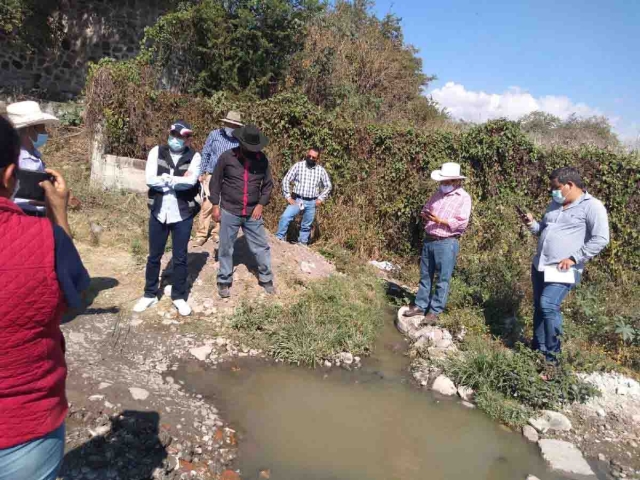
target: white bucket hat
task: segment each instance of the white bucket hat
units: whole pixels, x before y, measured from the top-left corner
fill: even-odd
[[[35,125],[41,125],[56,124],[60,122],[55,116],[42,112],[37,102],[31,101],[24,101],[11,104],[7,106],[7,116],[16,129],[19,129]]]
[[[466,177],[461,175],[461,169],[460,165],[456,163],[451,162],[449,163],[445,163],[440,170],[436,170],[431,173],[431,178],[438,182],[450,180],[466,179]]]
[[[232,125],[240,127],[243,127],[244,125],[242,122],[241,114],[239,112],[235,111],[229,111],[226,117],[220,120],[223,122]]]

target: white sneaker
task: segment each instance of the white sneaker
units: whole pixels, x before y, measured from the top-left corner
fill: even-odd
[[[166,285],[164,289],[164,295],[170,297],[172,292],[172,285]]]
[[[137,313],[141,313],[143,312],[152,306],[158,303],[158,299],[154,297],[155,298],[142,297],[142,298],[138,300],[133,309],[133,311]]]
[[[181,316],[187,316],[191,315],[192,311],[191,307],[188,304],[185,300],[181,299],[177,300],[173,300],[173,305],[177,308],[178,312]]]

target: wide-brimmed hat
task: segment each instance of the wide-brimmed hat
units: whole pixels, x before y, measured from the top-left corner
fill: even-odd
[[[268,138],[254,125],[248,125],[241,128],[235,129],[232,134],[240,143],[243,147],[252,152],[259,152],[267,146],[269,142]]]
[[[170,129],[170,133],[176,132],[181,136],[185,137],[189,137],[193,135],[193,131],[189,123],[183,120],[177,120],[171,125]]]
[[[59,123],[59,120],[55,116],[42,112],[37,102],[31,101],[24,101],[8,105],[6,109],[7,117],[9,119],[16,129],[19,129],[35,125],[46,125]]]
[[[225,123],[235,126],[240,127],[245,126],[242,122],[242,118],[240,113],[236,111],[229,111],[226,117],[221,119],[220,120]]]
[[[451,162],[449,163],[445,163],[440,170],[436,170],[431,173],[431,178],[438,182],[450,180],[466,179],[466,177],[461,175],[461,169],[460,165],[456,163]]]

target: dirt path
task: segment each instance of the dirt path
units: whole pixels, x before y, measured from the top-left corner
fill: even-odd
[[[81,315],[67,318],[63,328],[66,339],[69,374],[67,388],[71,405],[67,428],[67,454],[60,478],[67,480],[92,479],[191,479],[239,478],[232,468],[237,446],[234,431],[226,427],[211,400],[187,393],[171,376],[181,363],[204,362],[213,366],[233,358],[261,354],[234,342],[229,321],[235,307],[244,301],[265,296],[252,273],[254,267],[241,239],[236,258],[238,265],[231,299],[223,301],[213,295],[217,265],[212,244],[190,251],[189,265],[192,290],[190,298],[195,314],[187,319],[178,317],[168,298],[163,298],[159,305],[140,315],[131,314],[131,307],[143,288],[144,268],[127,252],[81,244],[78,248],[92,278],[87,300],[89,305]],[[278,294],[269,301],[290,301],[310,281],[330,275],[334,267],[312,250],[272,240]]]

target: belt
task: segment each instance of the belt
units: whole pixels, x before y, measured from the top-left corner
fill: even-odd
[[[305,201],[313,201],[317,200],[318,197],[305,197],[295,194],[294,195],[293,199],[301,199]]]
[[[452,239],[459,239],[461,235],[456,235],[448,237],[439,237],[427,235],[425,237],[425,241],[433,242],[438,241],[440,241]]]

